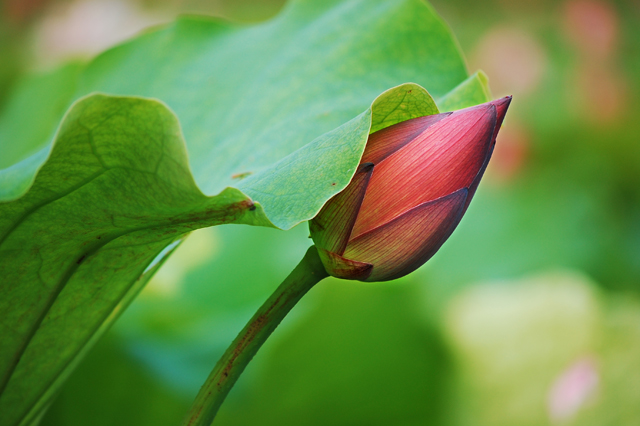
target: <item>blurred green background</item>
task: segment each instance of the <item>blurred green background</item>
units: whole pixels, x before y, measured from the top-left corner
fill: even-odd
[[[515,96],[488,171],[474,202],[454,235],[425,267],[395,283],[367,284],[327,280],[312,291],[284,322],[251,364],[224,405],[215,424],[224,425],[527,425],[637,425],[640,418],[640,149],[640,2],[633,0],[609,2],[597,0],[437,1],[431,3],[451,26],[467,56],[470,70],[482,69],[489,75],[494,97],[510,94]],[[298,262],[308,244],[306,224],[287,232],[231,225],[198,231],[188,238],[109,333],[80,365],[42,421],[42,425],[177,425],[215,361],[253,312]],[[30,73],[50,71],[71,61],[80,62],[152,25],[168,21],[180,13],[207,13],[247,23],[267,19],[283,7],[281,0],[4,0],[0,20],[0,107]],[[53,76],[49,84],[66,84]]]

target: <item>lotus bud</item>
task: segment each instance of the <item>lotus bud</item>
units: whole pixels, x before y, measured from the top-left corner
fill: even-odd
[[[327,272],[334,277],[366,281],[386,281],[401,277],[415,270],[433,256],[458,225],[474,194],[490,159],[498,132],[512,98],[506,97],[501,99],[458,111],[416,118],[386,128],[370,135],[360,165],[350,184],[327,203],[310,223],[310,232]]]

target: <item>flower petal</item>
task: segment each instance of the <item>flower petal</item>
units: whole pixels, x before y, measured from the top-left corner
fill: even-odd
[[[338,254],[342,254],[350,237],[353,226],[355,222],[373,170],[373,163],[363,163],[359,168],[349,185],[342,191],[329,200],[314,219],[309,222],[310,232],[316,246]]]
[[[471,184],[468,188],[468,194],[463,211],[463,215],[465,213],[476,191],[486,169],[490,160],[491,156],[493,152],[493,146],[492,146],[486,157],[485,161],[483,165]]]
[[[461,218],[468,192],[467,189],[462,189],[433,201],[424,203],[410,210],[389,222],[349,241],[343,257],[361,262],[373,264],[372,274],[365,281],[384,281],[399,278],[415,270],[433,256],[454,230]]]
[[[491,145],[496,122],[496,107],[489,103],[458,111],[432,125],[413,140],[378,164],[370,180],[368,188],[352,233],[352,239],[389,221],[406,211],[422,203],[439,198],[471,184],[484,163]]]
[[[401,122],[378,131],[370,135],[361,162],[364,163],[369,162],[377,165],[387,157],[407,144],[433,124],[450,115],[452,113],[444,113],[421,117]]]

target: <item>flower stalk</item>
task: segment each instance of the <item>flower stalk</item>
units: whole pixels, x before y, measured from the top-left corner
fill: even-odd
[[[211,425],[221,405],[229,392],[245,368],[263,344],[284,318],[303,296],[316,284],[328,275],[319,257],[315,246],[311,246],[301,261],[291,273],[262,306],[258,310],[232,343],[218,362],[201,388],[187,416],[183,422],[183,426],[207,426]]]

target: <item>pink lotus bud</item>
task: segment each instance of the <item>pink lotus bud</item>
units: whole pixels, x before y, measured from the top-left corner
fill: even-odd
[[[413,271],[430,259],[452,233],[466,210],[490,159],[498,132],[511,100],[510,96],[498,100],[458,111],[417,118],[393,125],[370,135],[359,169],[346,189],[332,198],[310,223],[311,234],[327,272],[335,277],[368,281],[384,281],[399,278]]]

